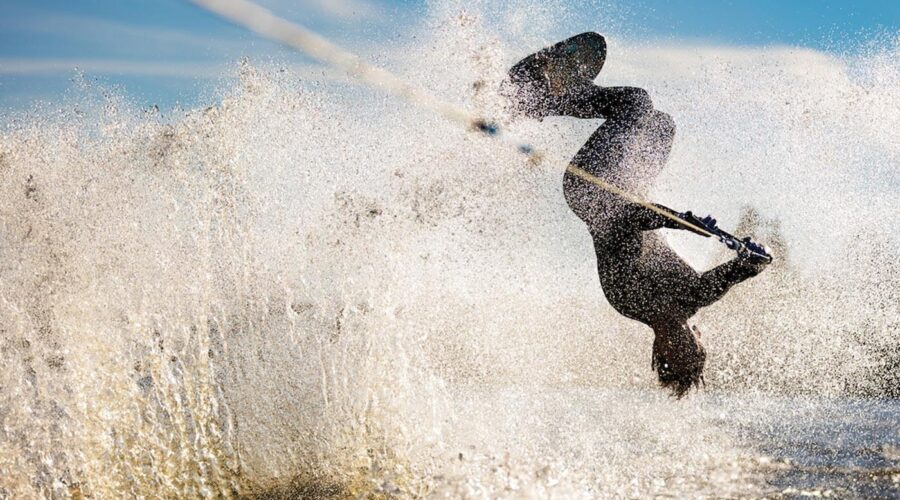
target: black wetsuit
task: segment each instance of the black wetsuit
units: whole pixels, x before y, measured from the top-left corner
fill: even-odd
[[[711,304],[723,296],[730,287],[759,273],[762,267],[738,258],[703,273],[698,273],[674,252],[657,229],[666,228],[683,229],[681,225],[641,205],[629,202],[568,172],[563,179],[564,193],[569,206],[586,224],[593,238],[601,286],[610,304],[620,313],[655,328],[668,323],[683,323],[701,308]],[[572,164],[622,189],[645,199],[656,177],[668,158],[675,132],[674,122],[670,116],[654,109],[648,93],[642,89],[630,87],[601,87],[593,84],[593,76],[567,75],[563,84],[548,81],[547,61],[577,37],[573,37],[522,61],[511,69],[509,79],[515,109],[526,116],[540,118],[553,115],[605,119],[572,160]]]
[[[658,229],[664,228],[683,229],[683,226],[640,205],[629,202],[567,172],[563,180],[564,192],[568,205],[587,225],[594,242],[600,281],[608,301],[620,314],[654,327],[663,322],[683,322],[695,314],[700,308],[711,304],[723,296],[730,287],[759,273],[762,268],[739,257],[703,273],[698,273],[671,249]],[[572,160],[573,164],[608,182],[634,194],[645,198],[654,180],[668,158],[675,132],[674,121],[666,114],[653,109],[640,114],[616,119],[610,118],[599,127]]]

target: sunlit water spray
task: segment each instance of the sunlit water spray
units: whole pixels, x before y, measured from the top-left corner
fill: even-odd
[[[138,110],[122,96],[83,81],[64,104],[6,118],[0,150],[0,348],[0,497],[253,494],[465,496],[473,498],[671,494],[752,495],[804,489],[888,493],[898,482],[898,405],[872,398],[896,393],[898,382],[898,194],[900,75],[897,38],[882,40],[857,56],[838,57],[805,50],[645,46],[611,35],[610,58],[599,83],[643,86],[680,126],[672,158],[657,185],[655,202],[718,215],[723,226],[757,236],[774,247],[778,263],[696,317],[709,352],[706,390],[677,403],[654,387],[648,329],[616,315],[602,297],[588,233],[566,206],[560,189],[563,165],[536,167],[491,141],[407,105],[345,82],[321,81],[266,65],[242,64],[238,80],[217,105],[169,117]],[[522,2],[499,10],[462,12],[455,5],[436,5],[414,41],[381,57],[381,63],[445,98],[479,112],[503,115],[495,84],[514,59],[570,32],[539,15],[540,37],[515,20],[537,8]],[[563,157],[571,156],[599,123],[556,118],[507,125]],[[727,258],[715,242],[673,232],[672,243],[700,268]]]

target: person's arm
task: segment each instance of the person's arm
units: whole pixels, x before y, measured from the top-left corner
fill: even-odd
[[[689,212],[683,214],[662,205],[656,204],[651,205],[672,216],[668,217],[637,203],[633,203],[629,202],[626,207],[627,214],[626,219],[630,221],[642,231],[647,231],[666,228],[687,230],[702,236],[709,236],[708,233],[701,232],[693,227],[704,229],[705,227],[703,223]],[[682,224],[672,218],[687,222],[688,224]],[[714,225],[716,220],[710,219]]]

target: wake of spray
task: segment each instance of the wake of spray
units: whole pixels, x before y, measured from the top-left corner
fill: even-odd
[[[444,492],[468,496],[638,494],[656,491],[726,491],[732,474],[747,475],[739,446],[710,426],[701,399],[675,404],[656,392],[649,366],[650,332],[610,311],[598,286],[589,236],[561,199],[560,172],[528,169],[522,157],[429,114],[356,88],[313,85],[305,76],[244,64],[239,81],[214,107],[165,118],[136,110],[121,98],[86,82],[62,110],[9,120],[0,145],[0,259],[0,347],[7,362],[0,370],[0,492],[14,496],[153,494],[171,496],[249,493],[286,487],[312,495],[373,493],[415,495]],[[614,43],[604,82],[644,86],[680,125],[674,153],[655,193],[662,203],[714,213],[746,231],[768,236],[782,262],[698,317],[710,353],[707,392],[730,394],[878,394],[894,383],[883,365],[897,359],[896,234],[846,222],[865,208],[876,221],[896,216],[897,117],[884,112],[900,103],[896,44],[885,42],[870,53],[844,60],[800,50],[666,49]],[[501,110],[494,86],[510,62],[534,48],[475,13],[437,7],[419,42],[392,53],[394,70],[449,100],[479,111]],[[552,118],[542,123],[509,123],[515,132],[570,156],[597,124]],[[711,261],[719,250],[673,234],[674,245]],[[814,92],[795,68],[816,68]]]

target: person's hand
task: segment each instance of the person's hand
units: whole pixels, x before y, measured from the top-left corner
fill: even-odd
[[[683,216],[687,220],[697,226],[704,229],[710,233],[717,234],[718,230],[717,224],[717,220],[710,215],[700,218],[694,215],[691,211],[687,211]]]
[[[753,263],[770,263],[773,259],[766,247],[752,241],[751,237],[744,237],[741,241],[743,247],[742,251],[739,249],[739,255]]]
[[[718,228],[717,227],[717,220],[710,215],[708,215],[698,220],[700,223],[711,232],[715,232]]]
[[[763,245],[753,242],[751,238],[748,237],[744,239],[744,244],[750,252],[760,255],[769,256],[768,249]]]

